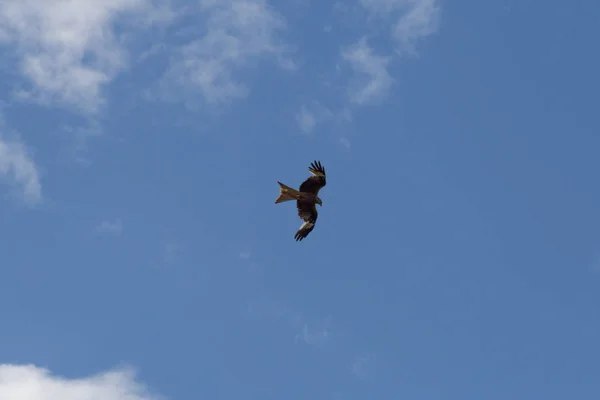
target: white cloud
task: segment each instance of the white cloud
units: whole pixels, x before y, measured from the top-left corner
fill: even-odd
[[[400,52],[414,53],[415,42],[419,39],[431,35],[437,31],[439,24],[441,9],[439,5],[439,0],[359,0],[360,4],[371,13],[380,17],[386,18],[390,17],[396,19],[392,26],[392,36],[398,43]]]
[[[389,58],[374,54],[373,49],[369,46],[365,37],[362,37],[358,42],[342,51],[342,58],[349,63],[356,74],[355,78],[350,84],[349,91],[350,101],[358,105],[364,105],[374,103],[384,98],[388,93],[394,81],[388,71]]]
[[[194,88],[199,90],[206,104],[216,105],[247,97],[250,88],[234,76],[240,68],[249,66],[261,56],[272,56],[282,68],[294,69],[294,65],[286,56],[289,49],[279,38],[286,24],[282,16],[269,6],[265,0],[200,0],[201,9],[206,17],[206,35],[182,47],[174,59],[166,76],[166,82],[173,82],[181,88]]]
[[[391,24],[391,35],[397,46],[395,55],[415,54],[415,42],[419,39],[435,33],[438,28],[440,13],[440,7],[437,0],[358,0],[358,11],[362,14],[367,10],[367,18],[371,20],[376,19],[379,25],[387,26]],[[344,108],[347,121],[351,120],[351,109],[355,107],[378,103],[387,97],[395,82],[388,70],[392,55],[386,56],[377,54],[369,44],[365,35],[351,46],[342,49],[341,56],[342,60],[352,68],[354,74],[348,85],[347,91],[349,104]],[[297,118],[306,131],[310,131],[316,123],[312,115],[304,110]],[[343,12],[350,12],[347,7],[338,2],[335,7]],[[347,148],[351,147],[347,138],[342,138],[340,142]]]
[[[100,223],[96,228],[96,231],[102,233],[107,233],[119,235],[123,230],[123,225],[121,220],[119,219],[114,220],[116,221],[109,221],[105,220]]]
[[[30,365],[22,365],[0,364],[0,399],[13,400],[163,400],[161,396],[152,393],[141,383],[137,381],[133,369],[118,369],[101,373],[97,375],[76,379],[70,379],[54,375],[49,370]]]
[[[118,17],[133,13],[146,16],[154,21],[160,20],[155,10],[152,0],[83,0],[75,1],[53,0],[16,0],[0,2],[0,25],[2,29],[1,40],[15,46],[19,59],[20,71],[31,82],[31,89],[18,91],[19,97],[45,103],[55,101],[72,106],[88,112],[95,112],[103,102],[101,92],[102,86],[110,82],[128,63],[128,55],[116,36],[112,25]]]
[[[353,73],[346,87],[347,98],[341,112],[337,113],[318,113],[316,109],[303,105],[295,117],[297,122],[304,133],[312,132],[319,123],[332,120],[339,123],[352,121],[352,114],[356,108],[379,103],[387,97],[395,82],[389,71],[391,60],[400,56],[416,54],[415,47],[417,41],[436,32],[438,28],[440,16],[439,0],[358,0],[357,4],[350,6],[342,2],[336,2],[333,9],[344,14],[351,13],[362,20],[366,10],[367,20],[376,22],[378,31],[382,25],[393,40],[395,51],[390,51],[389,55],[376,53],[367,40],[367,36],[363,36],[350,46],[342,48],[341,55],[342,62],[336,66],[337,73],[341,70],[340,65],[349,65]],[[346,135],[340,138],[341,145],[349,149],[350,143]]]
[[[18,187],[24,201],[32,205],[40,202],[42,198],[40,179],[38,169],[35,163],[29,155],[25,147],[21,142],[13,141],[5,141],[0,136],[0,179],[10,184]]]
[[[420,38],[428,36],[436,32],[439,26],[440,12],[440,8],[436,0],[422,0],[415,1],[413,7],[404,15],[400,19],[395,25],[393,29],[393,37],[400,43],[401,47],[405,51],[414,52],[414,42]]]

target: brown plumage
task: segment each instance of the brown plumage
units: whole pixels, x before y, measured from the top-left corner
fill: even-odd
[[[326,175],[325,170],[319,161],[314,161],[309,168],[309,172],[313,175],[307,178],[300,186],[298,191],[278,181],[280,188],[280,194],[275,203],[279,203],[292,200],[296,200],[298,212],[299,216],[304,222],[294,236],[296,241],[300,241],[306,237],[314,228],[318,215],[316,204],[322,206],[322,202],[318,195],[319,190],[326,185]]]

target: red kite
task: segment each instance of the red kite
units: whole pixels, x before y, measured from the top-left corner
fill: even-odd
[[[319,161],[314,161],[310,166],[308,170],[312,175],[301,184],[299,190],[296,190],[279,182],[280,188],[280,194],[275,203],[279,203],[292,200],[297,200],[298,215],[304,222],[294,236],[296,241],[300,241],[306,237],[314,228],[318,215],[316,204],[322,206],[322,202],[318,195],[319,190],[326,185],[326,175],[325,170]]]

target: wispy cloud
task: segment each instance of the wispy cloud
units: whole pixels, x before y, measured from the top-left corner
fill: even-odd
[[[165,398],[152,392],[143,384],[136,380],[135,372],[128,368],[117,369],[101,373],[97,375],[76,379],[69,379],[53,375],[49,370],[30,365],[22,365],[0,364],[0,399],[21,400],[72,400],[91,399],[114,400],[166,400]]]
[[[341,63],[337,65],[338,72],[341,66],[345,65],[350,67],[352,74],[346,86],[346,95],[345,104],[339,114],[333,113],[338,121],[350,121],[355,110],[362,106],[378,104],[387,98],[396,81],[389,71],[391,62],[399,56],[416,54],[415,46],[418,40],[434,33],[438,30],[441,10],[437,0],[359,0],[357,4],[350,6],[341,2],[336,2],[334,8],[337,12],[345,14],[351,13],[361,19],[366,12],[367,20],[377,22],[378,27],[382,26],[395,44],[395,50],[375,51],[369,42],[376,42],[366,35],[361,37],[353,44],[342,48],[340,53]],[[312,131],[319,122],[314,112],[303,106],[295,118],[304,133]],[[347,137],[342,137],[340,142],[347,150],[351,146]],[[321,120],[332,119],[326,117]]]
[[[248,260],[251,258],[252,254],[252,253],[251,249],[247,249],[245,250],[241,251],[239,255],[240,259],[244,260]]]
[[[264,273],[262,264],[254,260],[253,254],[251,249],[247,249],[239,253],[239,256],[243,270],[253,275]]]
[[[307,109],[305,105],[302,105],[301,109],[296,115],[296,119],[301,129],[305,133],[311,133],[314,128],[317,122],[314,114]]]
[[[340,144],[347,150],[350,150],[351,148],[351,144],[350,140],[346,137],[341,137],[339,140]]]
[[[322,122],[329,121],[335,118],[335,114],[328,108],[315,101],[311,105],[302,104],[300,111],[296,115],[296,120],[302,132],[307,133],[307,134],[312,132],[317,124]]]
[[[388,93],[394,81],[388,71],[389,57],[377,55],[369,45],[366,38],[362,37],[358,42],[342,51],[342,57],[351,67],[355,73],[353,80],[351,80],[348,91],[349,98],[351,102],[357,105],[363,105],[375,103],[383,99]]]
[[[119,219],[112,221],[104,220],[96,227],[96,231],[100,233],[104,233],[118,235],[122,233],[124,227],[122,221]]]
[[[331,335],[331,331],[329,330],[327,320],[321,323],[315,325],[317,326],[306,324],[308,323],[303,324],[302,329],[296,334],[295,339],[296,344],[299,340],[300,341],[308,345],[322,345],[326,343],[329,339]]]
[[[422,0],[416,1],[406,14],[402,16],[394,26],[393,31],[393,36],[399,43],[403,51],[414,53],[415,49],[415,42],[419,39],[430,35],[434,33],[438,30],[441,10],[437,0]]]
[[[281,39],[282,31],[287,27],[283,17],[263,0],[200,0],[201,9],[205,18],[206,33],[202,37],[184,45],[173,59],[165,78],[167,91],[173,82],[179,90],[192,88],[200,93],[205,103],[212,106],[226,103],[246,97],[250,90],[249,86],[235,75],[240,69],[252,66],[263,56],[269,56],[284,68],[293,69],[294,65],[288,55],[290,49]]]
[[[96,0],[74,1],[50,0],[0,1],[0,24],[2,31],[0,38],[5,44],[14,46],[18,54],[19,70],[30,81],[31,87],[18,90],[18,97],[44,103],[56,102],[69,105],[86,112],[94,113],[103,102],[101,91],[102,87],[110,82],[118,72],[128,65],[128,53],[118,41],[112,24],[121,16],[132,13],[159,20],[152,0]]]
[[[310,134],[316,129],[318,125],[329,123],[337,124],[338,125],[352,121],[352,111],[347,106],[338,112],[334,112],[329,108],[317,101],[313,101],[308,104],[302,104],[299,111],[295,115],[296,121],[301,131],[305,134]],[[339,142],[344,145],[346,143]]]
[[[277,319],[282,321],[290,327],[294,332],[294,343],[303,343],[309,345],[323,345],[331,339],[333,331],[330,317],[318,319],[305,317],[285,306],[269,301],[262,301],[260,302],[252,302],[248,307],[249,316],[259,318]]]
[[[27,203],[31,205],[38,204],[42,199],[42,193],[38,168],[33,160],[28,153],[23,143],[16,141],[9,141],[3,140],[0,132],[0,179],[5,182],[13,186],[17,187],[21,198]]]
[[[439,4],[439,0],[359,0],[359,3],[372,15],[385,19],[392,18],[391,31],[391,36],[398,44],[398,53],[415,53],[415,44],[417,40],[435,33],[439,27],[441,8]]]
[[[64,132],[69,134],[68,140],[65,144],[63,150],[68,156],[81,166],[87,166],[91,165],[91,161],[87,158],[88,143],[94,138],[98,138],[103,132],[101,124],[97,120],[89,119],[85,125],[62,125],[61,130]]]
[[[351,364],[351,371],[353,375],[360,379],[363,379],[367,377],[371,368],[371,364],[372,362],[371,357],[367,356],[361,356],[354,359]]]

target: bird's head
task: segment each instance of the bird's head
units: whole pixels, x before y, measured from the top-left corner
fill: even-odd
[[[315,200],[316,200],[316,204],[320,204],[318,205],[322,206],[322,200],[317,196]]]

